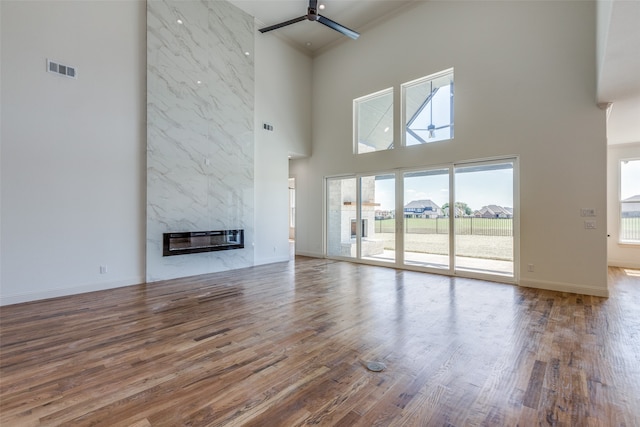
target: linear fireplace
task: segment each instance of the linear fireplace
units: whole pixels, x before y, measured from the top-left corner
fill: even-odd
[[[203,231],[189,232],[176,232],[163,234],[163,256],[168,256],[206,252],[223,250],[240,249],[244,248],[244,230],[240,229],[234,230]]]

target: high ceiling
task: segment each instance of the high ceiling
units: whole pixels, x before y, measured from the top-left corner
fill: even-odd
[[[396,13],[406,6],[419,0],[318,0],[318,5],[324,4],[324,10],[318,10],[318,13],[351,29],[360,32],[364,30],[390,14]],[[277,30],[273,33],[312,55],[338,43],[352,40],[331,29],[319,23],[306,20]],[[276,24],[302,16],[307,14],[308,0],[229,0],[235,5],[257,19],[260,28]]]
[[[607,131],[610,144],[640,141],[640,49],[640,0],[598,0],[601,5],[605,3],[610,6],[611,12],[599,76],[597,102],[613,102]],[[423,0],[319,0],[318,4],[324,3],[326,7],[319,13],[349,28],[362,33],[387,17]],[[313,57],[339,43],[345,42],[358,43],[319,23],[306,20],[264,35],[280,37]],[[234,4],[257,19],[259,27],[268,26],[305,15],[307,10],[308,0],[229,0]]]

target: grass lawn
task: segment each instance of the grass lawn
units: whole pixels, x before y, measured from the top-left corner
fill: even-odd
[[[456,239],[457,255],[469,257],[509,261],[513,261],[513,238],[504,236],[458,235]],[[409,252],[426,253],[443,255],[447,255],[449,250],[449,242],[447,234],[412,234],[405,234],[405,249]],[[376,233],[375,238],[380,238],[384,240],[384,248],[390,250],[395,250],[395,233]]]

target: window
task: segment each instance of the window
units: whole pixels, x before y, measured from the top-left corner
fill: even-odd
[[[345,177],[343,178],[328,178],[326,194],[327,198],[326,237],[327,253],[328,256],[355,258],[357,255],[357,248],[356,239],[351,232],[351,220],[357,217],[356,202],[357,204],[356,177]]]
[[[355,146],[355,150],[356,154],[385,150],[393,148],[393,87],[385,90],[354,100]]]
[[[452,68],[444,71],[406,83],[401,85],[402,95],[402,121],[404,128],[401,132],[404,146],[422,145],[438,141],[454,139],[454,73]],[[353,100],[354,122],[354,152],[358,154],[394,149],[394,88],[389,88],[360,98]]]
[[[629,243],[640,244],[640,159],[628,159],[621,161],[620,166],[620,242],[625,243]]]
[[[402,92],[404,105],[403,114],[403,123],[405,123],[404,144],[409,146],[429,143],[453,138],[454,121],[453,100],[454,93],[453,70],[451,69],[437,74],[425,77],[402,85]]]
[[[450,270],[450,222],[448,208],[450,197],[450,183],[451,167],[407,172],[403,174],[404,197],[403,201],[404,227],[404,261],[406,265],[419,266]]]
[[[455,241],[455,264],[456,270],[513,277],[515,273],[514,266],[514,177],[515,159],[491,162],[478,162],[454,167],[455,211],[454,229]]]
[[[368,231],[367,226],[368,222],[367,219],[362,219],[361,222],[362,226],[361,230],[362,234],[362,237],[365,238],[368,236]],[[355,219],[351,219],[351,238],[355,239],[357,236],[357,224]]]

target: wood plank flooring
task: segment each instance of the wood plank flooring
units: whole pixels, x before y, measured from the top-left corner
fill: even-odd
[[[296,261],[3,307],[0,312],[0,426],[287,426],[310,425],[341,426],[640,426],[640,272],[610,269],[610,299],[520,288],[509,285],[325,260],[298,257]],[[365,369],[368,361],[382,361],[387,368],[378,374]]]

